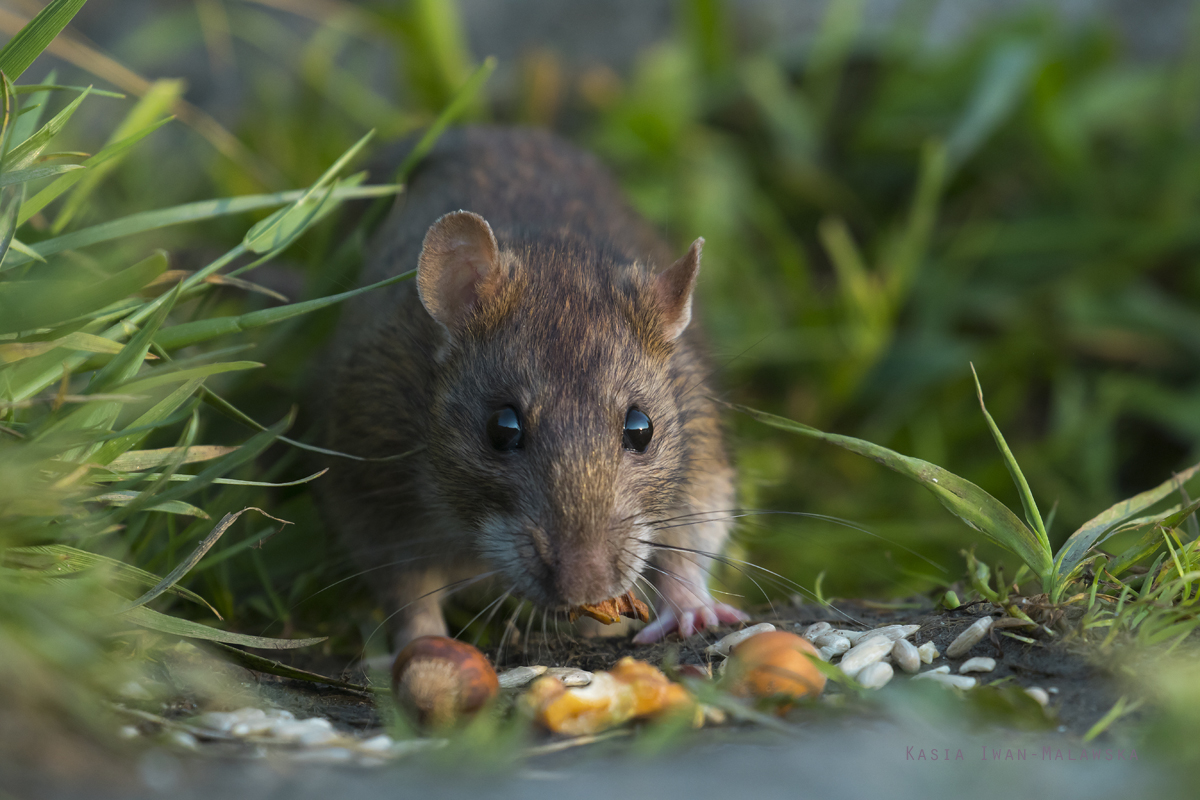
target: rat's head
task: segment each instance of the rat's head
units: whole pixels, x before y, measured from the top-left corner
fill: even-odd
[[[517,593],[549,608],[599,602],[628,591],[650,556],[655,524],[677,505],[691,451],[685,433],[689,392],[696,389],[696,373],[673,357],[691,316],[691,298],[699,264],[701,239],[677,262],[656,274],[646,267],[565,239],[545,236],[500,249],[488,223],[479,215],[460,211],[442,217],[427,231],[416,282],[423,306],[446,332],[437,355],[440,371],[427,439],[439,500],[473,537],[479,552]]]

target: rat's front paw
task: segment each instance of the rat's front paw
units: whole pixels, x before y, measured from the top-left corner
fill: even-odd
[[[665,608],[658,611],[657,619],[642,629],[633,639],[635,644],[650,644],[662,639],[672,632],[677,631],[681,637],[686,638],[703,629],[716,627],[723,623],[736,623],[746,621],[750,618],[743,612],[724,603],[710,602],[711,603],[685,609]]]

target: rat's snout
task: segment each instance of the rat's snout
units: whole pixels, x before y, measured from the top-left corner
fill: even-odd
[[[572,606],[602,602],[617,594],[620,572],[608,547],[602,544],[582,545],[568,543],[559,548],[552,576],[554,592],[564,605]]]

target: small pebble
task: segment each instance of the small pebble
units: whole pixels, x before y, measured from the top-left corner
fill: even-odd
[[[811,642],[815,642],[817,638],[831,631],[833,627],[827,622],[821,621],[808,626],[803,633],[802,637]]]
[[[940,654],[932,641],[929,641],[924,643],[917,648],[922,663],[927,664],[938,658]]]
[[[974,657],[964,662],[959,668],[959,674],[965,674],[971,672],[990,672],[994,670],[996,665],[995,659],[988,657]]]
[[[593,679],[593,673],[581,669],[568,667],[566,668],[548,668],[544,674],[558,678],[566,687],[579,687],[589,685]]]
[[[894,674],[893,668],[888,663],[876,662],[867,666],[860,670],[857,676],[857,681],[866,689],[880,689],[889,682]]]
[[[840,663],[842,671],[849,677],[854,677],[865,667],[879,661],[891,651],[893,645],[892,641],[883,636],[872,636],[861,641],[844,654]]]
[[[536,665],[532,666],[520,666],[507,670],[498,676],[499,685],[501,689],[514,689],[523,687],[547,671],[547,666]]]
[[[905,639],[901,638],[895,641],[891,652],[892,658],[899,667],[907,673],[914,674],[919,671],[922,660],[917,647]]]
[[[775,626],[770,623],[760,623],[731,633],[705,648],[706,654],[727,657],[733,648],[745,640],[760,633],[775,631]]]
[[[990,617],[982,617],[977,620],[956,638],[947,649],[946,655],[951,658],[956,658],[963,655],[986,636],[992,626],[994,620]]]
[[[1040,706],[1044,708],[1048,705],[1050,698],[1046,690],[1045,690],[1040,687],[1030,687],[1025,690],[1026,694],[1033,698]]]
[[[826,633],[813,642],[815,646],[829,650],[832,655],[840,655],[850,650],[853,642],[845,637],[835,633]]]

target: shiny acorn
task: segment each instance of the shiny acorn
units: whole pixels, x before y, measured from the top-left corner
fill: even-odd
[[[423,724],[438,728],[448,727],[464,717],[473,715],[497,695],[499,684],[497,674],[483,653],[471,645],[444,636],[423,636],[413,640],[397,656],[392,669],[392,688],[397,702]]]
[[[806,697],[815,698],[823,692],[826,679],[814,662],[820,658],[814,645],[802,637],[789,632],[779,630],[759,634],[743,641],[732,650],[724,679],[725,684],[733,695],[757,699],[786,698],[794,701]],[[793,703],[786,701],[778,707],[781,714],[785,712]]]

